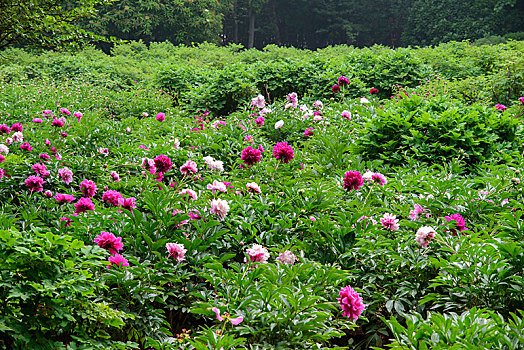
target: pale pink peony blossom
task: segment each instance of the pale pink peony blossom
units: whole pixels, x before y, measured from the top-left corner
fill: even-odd
[[[398,226],[399,219],[396,219],[396,216],[388,213],[385,213],[381,219],[380,220],[381,223],[383,227],[387,230],[394,231],[398,231],[399,229],[399,224]]]
[[[436,233],[436,231],[431,227],[427,226],[423,226],[418,229],[416,233],[416,242],[423,248],[427,248],[428,245],[431,240],[435,237]]]
[[[278,258],[275,259],[283,264],[292,265],[297,261],[297,258],[291,251],[287,250],[286,251],[279,254]]]
[[[211,214],[216,215],[222,220],[226,217],[227,214],[230,209],[228,202],[224,200],[220,199],[213,199],[211,202],[211,208],[210,210]]]
[[[177,262],[181,262],[185,260],[185,255],[187,252],[183,244],[173,243],[166,243],[166,248],[170,257],[174,258]]]
[[[269,259],[270,255],[267,249],[261,245],[257,244],[253,244],[252,248],[247,248],[246,251],[249,257],[251,262],[254,262],[267,263],[268,259]]]

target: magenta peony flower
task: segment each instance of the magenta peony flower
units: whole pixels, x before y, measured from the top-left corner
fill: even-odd
[[[52,192],[48,190],[44,192],[44,196],[48,198],[52,198],[53,196]]]
[[[38,163],[37,163],[32,166],[32,170],[36,170],[35,171],[38,175],[45,176],[43,177],[50,175],[49,171],[47,171],[47,167],[45,165]]]
[[[399,229],[399,224],[398,226],[399,219],[396,219],[396,216],[388,213],[385,213],[381,219],[380,220],[381,223],[384,228],[384,229],[392,231],[398,231]]]
[[[250,146],[249,146],[243,150],[241,155],[241,159],[247,166],[251,166],[261,161],[261,151]]]
[[[518,99],[521,103],[522,104],[524,105],[524,97],[519,97],[519,99]],[[0,132],[1,134],[1,130],[0,128]],[[1,125],[0,127],[1,129]]]
[[[32,122],[37,123],[41,123],[44,121],[40,118],[34,118],[32,121]]]
[[[86,197],[90,198],[94,196],[97,190],[97,188],[96,184],[92,181],[88,180],[85,180],[81,182],[80,190],[84,195]]]
[[[77,122],[80,123],[81,119],[83,116],[83,114],[81,112],[77,111],[76,113],[75,111],[73,115],[76,117],[77,117]]]
[[[60,112],[68,116],[72,115],[71,114],[71,113],[68,109],[64,108],[60,108]]]
[[[431,227],[427,226],[423,226],[418,229],[416,233],[416,242],[423,248],[427,248],[428,245],[431,240],[435,237],[436,233],[436,231]]]
[[[264,125],[265,121],[265,117],[261,116],[257,118],[256,118],[255,122],[257,126],[261,127],[262,126]]]
[[[109,251],[112,254],[117,254],[117,252],[123,249],[122,237],[117,237],[112,233],[101,231],[101,232],[94,240],[94,242],[98,244],[98,246]]]
[[[124,198],[120,199],[119,200],[118,204],[124,209],[131,211],[131,208],[135,208],[136,206],[136,198],[132,197],[128,198]]]
[[[227,214],[230,209],[228,202],[224,200],[220,199],[213,199],[211,202],[211,206],[210,210],[211,214],[216,215],[222,220],[226,217]]]
[[[225,319],[229,320],[233,325],[237,325],[241,323],[243,320],[243,316],[239,316],[235,318],[231,318],[229,314],[226,313],[223,318],[220,314],[220,309],[213,307],[212,310],[216,315],[217,318],[220,322],[224,320]]]
[[[285,142],[279,142],[274,146],[273,150],[273,154],[276,159],[280,160],[281,163],[288,163],[292,160],[294,159],[294,151],[292,147]]]
[[[109,268],[114,265],[118,266],[116,267],[121,267],[130,266],[128,260],[123,257],[123,256],[119,254],[115,254],[109,258],[110,265],[105,266],[108,268]]]
[[[21,149],[27,151],[32,151],[33,149],[31,145],[27,142],[25,142],[20,145],[20,147]]]
[[[111,171],[110,176],[112,177],[113,181],[118,182],[120,182],[120,178],[119,174],[114,171]]]
[[[23,132],[23,128],[21,123],[14,123],[11,128],[11,131],[16,132]]]
[[[340,76],[338,79],[338,84],[341,85],[345,85],[349,84],[349,80],[348,78],[344,76]]]
[[[172,162],[170,158],[162,154],[161,154],[154,159],[155,166],[158,172],[159,173],[163,174],[165,173],[172,168]]]
[[[279,254],[278,258],[275,259],[283,264],[292,265],[297,261],[297,258],[291,251],[287,250],[286,251]]]
[[[165,119],[165,114],[161,112],[156,115],[156,120],[160,122],[163,122]]]
[[[185,174],[189,174],[190,172],[195,173],[198,171],[197,166],[197,165],[194,161],[190,160],[187,160],[185,164],[180,167],[180,169],[181,173]]]
[[[267,249],[262,246],[258,244],[253,244],[252,248],[247,248],[246,251],[249,257],[251,262],[254,262],[267,263],[268,260],[270,255]]]
[[[508,108],[507,107],[501,104],[497,104],[496,106],[495,104],[495,109],[497,110],[504,111]]]
[[[78,202],[74,204],[75,208],[75,213],[79,214],[80,213],[84,213],[88,211],[94,211],[95,207],[94,203],[92,202],[91,198],[89,198],[81,197]]]
[[[10,132],[10,128],[6,125],[2,124],[1,126],[0,124],[0,135],[7,134],[11,133]]]
[[[292,105],[293,108],[296,108],[298,105],[298,97],[296,93],[294,92],[289,94],[288,94],[286,98]]]
[[[335,93],[339,93],[340,91],[340,86],[336,84],[332,86],[332,92]]]
[[[48,154],[44,152],[44,153],[39,154],[39,159],[48,161],[48,160],[52,159],[51,158]]]
[[[362,299],[356,291],[350,286],[346,286],[340,290],[340,298],[337,298],[343,311],[343,315],[355,321],[360,317],[361,313],[365,310],[366,304],[364,304]]]
[[[453,234],[456,234],[456,230],[460,231],[468,230],[469,229],[465,227],[465,220],[460,214],[456,213],[449,216],[446,216],[444,217],[447,221],[448,222],[454,221],[456,229],[457,230],[453,229],[451,230]]]
[[[75,200],[75,197],[72,195],[66,194],[62,194],[58,193],[53,197],[60,203],[67,203],[71,202]]]
[[[352,190],[356,190],[362,186],[363,184],[363,178],[359,171],[349,171],[345,173],[345,174],[343,182],[343,188],[345,188],[348,192]]]
[[[64,183],[69,184],[71,183],[73,178],[73,174],[71,170],[66,167],[58,170],[58,174],[61,178]]]
[[[184,246],[183,244],[171,243],[166,243],[166,248],[170,257],[174,258],[177,262],[181,262],[185,260],[185,255],[187,251]]]
[[[304,133],[305,136],[308,137],[312,136],[315,134],[312,132],[316,130],[313,128],[307,128]]]
[[[32,175],[28,177],[25,181],[25,185],[30,188],[29,189],[30,191],[34,191],[39,192],[43,191],[43,183],[45,183],[45,182],[41,177]]]
[[[379,90],[375,88],[371,88],[369,92],[371,95],[377,95],[379,91]]]
[[[123,196],[117,191],[113,190],[109,190],[105,192],[102,197],[102,200],[109,202],[110,204],[114,206],[118,206],[121,199],[123,199]]]
[[[58,119],[55,117],[52,123],[52,126],[58,127],[62,127],[64,126],[64,122],[60,119]]]

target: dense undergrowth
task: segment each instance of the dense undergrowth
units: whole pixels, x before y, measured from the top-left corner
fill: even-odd
[[[16,50],[2,52],[5,63],[0,69],[0,346],[9,349],[189,349],[280,349],[391,348],[395,349],[454,348],[522,349],[524,341],[524,254],[522,214],[523,133],[522,43],[477,47],[455,42],[434,48],[391,50],[379,47],[361,50],[340,46],[312,52],[272,47],[263,52],[211,47],[192,48],[155,44],[148,49],[137,43],[116,48],[113,57],[89,49],[74,55],[50,53],[33,55]],[[341,290],[349,285],[363,300],[339,301]],[[355,309],[343,314],[341,304]]]

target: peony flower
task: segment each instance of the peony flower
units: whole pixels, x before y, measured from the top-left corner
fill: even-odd
[[[399,229],[399,224],[398,226],[399,219],[396,219],[396,216],[388,213],[385,213],[381,219],[380,220],[381,223],[384,228],[384,229],[392,231],[398,231]]]
[[[20,145],[20,147],[21,149],[27,151],[32,151],[33,149],[31,145],[27,142],[25,142]]]
[[[372,182],[372,177],[374,173],[369,170],[367,170],[362,176],[363,180],[367,182],[368,183]]]
[[[278,120],[280,121],[276,122],[274,127],[275,129],[279,129],[284,125],[284,121],[282,120]]]
[[[251,262],[267,263],[268,260],[270,255],[267,249],[262,246],[258,244],[253,244],[252,248],[247,248],[246,251],[249,257]]]
[[[289,94],[288,94],[286,98],[291,104],[293,108],[296,108],[298,105],[298,97],[296,93],[294,92]]]
[[[21,123],[14,123],[11,128],[11,131],[16,132],[23,132],[23,128]]]
[[[61,178],[64,183],[68,185],[69,184],[71,183],[73,178],[73,174],[71,170],[66,167],[58,170],[58,174]]]
[[[92,181],[88,180],[85,180],[81,182],[80,190],[84,195],[86,197],[90,198],[94,196],[97,190],[97,188],[96,184]]]
[[[41,123],[44,121],[40,118],[34,118],[32,121],[32,122],[37,123]]]
[[[58,127],[62,127],[64,126],[64,122],[60,119],[58,119],[55,117],[52,122],[52,126]]]
[[[465,220],[460,214],[456,213],[449,216],[447,216],[443,217],[447,220],[447,222],[455,221],[454,222],[456,229],[457,230],[453,229],[451,231],[455,234],[456,234],[456,230],[461,231],[467,230],[469,229],[465,227]]]
[[[211,206],[210,210],[211,214],[216,215],[222,220],[226,217],[227,214],[230,209],[228,202],[224,200],[220,199],[213,199],[211,202]]]
[[[48,190],[44,192],[44,196],[48,198],[52,198],[53,196],[52,192]]]
[[[524,105],[524,97],[519,97],[518,99],[521,103],[522,104]],[[0,132],[1,134],[1,130]]]
[[[374,173],[371,178],[374,183],[378,183],[380,186],[384,186],[387,182],[387,180],[386,178],[383,174],[379,173]]]
[[[352,190],[356,190],[362,186],[363,184],[363,178],[359,171],[349,171],[345,173],[345,174],[343,182],[343,188],[345,188],[348,192]]]
[[[189,172],[195,173],[198,171],[197,166],[197,165],[194,161],[188,160],[187,160],[185,164],[180,167],[180,171],[184,174],[189,174]]]
[[[367,305],[363,303],[362,297],[350,286],[346,286],[340,290],[340,298],[337,298],[343,311],[343,315],[355,321],[359,318],[361,314],[364,310]]]
[[[165,173],[172,168],[172,162],[170,158],[162,154],[161,154],[154,159],[154,163],[158,173],[164,174]],[[196,168],[196,163],[195,166]]]
[[[102,199],[103,200],[110,203],[110,204],[114,206],[118,206],[120,201],[124,198],[123,197],[118,191],[112,190],[108,190],[103,194]]]
[[[340,86],[336,84],[332,86],[332,92],[335,93],[339,93],[340,91]]]
[[[60,112],[68,116],[72,115],[71,114],[71,113],[68,109],[64,108],[60,108]]]
[[[7,134],[5,135],[9,134],[11,129],[6,125],[4,124],[0,124],[0,135]]]
[[[79,201],[74,205],[75,207],[75,213],[79,214],[80,213],[84,213],[88,211],[94,211],[95,207],[94,203],[92,202],[91,198],[87,198],[83,197],[79,199]]]
[[[124,209],[131,211],[131,208],[135,208],[136,206],[136,198],[132,197],[128,198],[124,198],[120,199],[119,200],[118,204]]]
[[[504,111],[508,108],[507,107],[501,104],[497,104],[496,106],[495,104],[495,109],[497,110]]]
[[[344,76],[340,76],[338,79],[338,84],[341,85],[346,85],[350,83],[348,82],[350,82],[348,78]]]
[[[241,155],[241,159],[247,166],[251,166],[257,163],[261,160],[261,151],[250,146],[249,146],[243,150]]]
[[[1,153],[0,156],[0,163],[5,162],[5,158]]]
[[[83,114],[81,112],[77,111],[76,113],[75,111],[73,115],[77,118],[77,122],[80,123],[81,119],[83,116]]]
[[[276,159],[280,160],[281,163],[288,163],[292,160],[294,159],[294,151],[292,147],[285,142],[279,142],[274,146],[273,151],[273,155]]]
[[[377,95],[379,91],[379,90],[375,88],[371,88],[369,92],[371,95]]]
[[[130,266],[128,260],[123,257],[123,256],[119,254],[115,254],[109,258],[110,265],[107,266],[107,268],[109,268],[114,265],[118,266],[116,267],[121,267]]]
[[[162,122],[165,120],[165,114],[161,112],[159,112],[155,117],[157,121]]]
[[[18,143],[23,141],[24,139],[23,133],[18,131],[18,132],[13,133],[12,137],[13,141]]]
[[[47,171],[47,167],[45,165],[38,163],[37,163],[33,165],[31,169],[36,171],[35,172],[39,175],[44,176],[44,177],[50,175],[49,171]]]
[[[177,262],[181,262],[185,260],[185,255],[187,251],[184,246],[183,244],[171,243],[166,243],[166,248],[170,257],[174,258]]]
[[[117,252],[123,249],[122,237],[116,237],[113,233],[102,231],[93,241],[101,248],[108,250],[112,254],[117,254]]]
[[[225,192],[227,191],[226,187],[224,183],[220,181],[214,180],[212,184],[208,184],[207,187],[208,190],[212,190],[214,194],[215,192],[216,191]]]
[[[243,317],[241,316],[239,316],[235,318],[230,318],[229,314],[226,313],[223,318],[220,314],[220,310],[218,308],[214,307],[213,306],[212,310],[216,315],[217,318],[220,322],[224,320],[225,319],[229,320],[233,325],[237,325],[241,323],[243,321]]]
[[[66,194],[62,194],[58,193],[53,197],[60,203],[67,203],[71,202],[75,200],[75,197],[72,195]]]
[[[114,171],[111,171],[110,176],[112,177],[113,181],[118,182],[120,182],[120,178],[119,174]]]
[[[248,192],[252,193],[256,193],[260,194],[261,192],[261,190],[257,183],[253,182],[249,183],[247,183],[246,186],[248,190]]]
[[[197,200],[198,199],[198,195],[197,194],[194,190],[188,189],[182,189],[179,194],[182,196],[184,195],[188,195],[188,199],[189,198],[193,200]]]
[[[259,94],[259,95],[251,100],[251,104],[259,108],[264,108],[265,106],[265,100],[263,95]]]
[[[263,126],[265,122],[265,118],[263,116],[259,116],[261,117],[256,118],[255,122],[257,126],[261,127],[262,126]]]
[[[367,104],[371,102],[367,99],[368,98],[363,97],[361,98],[360,99],[360,103],[363,104]]]
[[[416,242],[423,248],[427,248],[428,245],[431,240],[435,237],[436,233],[436,231],[431,227],[427,226],[423,226],[418,229],[416,233]]]
[[[286,251],[279,254],[278,258],[275,259],[283,264],[292,265],[297,261],[297,259],[296,257],[291,251],[287,250]]]
[[[32,175],[25,180],[25,185],[28,187],[30,191],[34,191],[39,192],[43,191],[43,183],[45,183],[45,182],[41,177]]]
[[[0,154],[1,154],[7,155],[9,153],[9,149],[8,146],[4,145],[5,144],[0,144]]]
[[[312,136],[315,134],[312,132],[316,130],[312,128],[307,128],[304,133],[305,136],[308,137]]]

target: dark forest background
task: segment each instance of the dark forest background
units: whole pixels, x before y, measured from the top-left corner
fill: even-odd
[[[412,45],[432,45],[453,40],[489,38],[524,39],[524,0],[365,0],[360,1],[332,0],[177,0],[164,1],[144,0],[121,0],[100,10],[98,15],[85,23],[86,28],[101,34],[114,36],[118,38],[148,42],[168,40],[175,44],[189,44],[203,41],[226,44],[234,43],[249,47],[261,48],[273,44],[313,49],[338,44],[354,45],[360,47],[378,44],[394,47]]]

